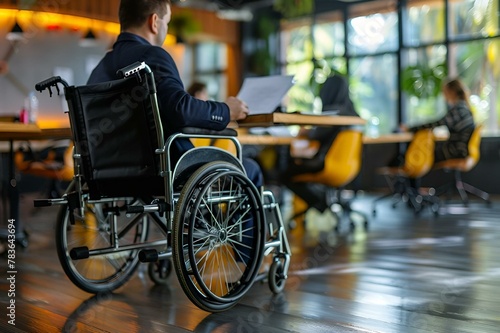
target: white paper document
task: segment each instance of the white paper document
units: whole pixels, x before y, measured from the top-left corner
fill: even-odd
[[[263,114],[272,113],[277,108],[288,91],[294,84],[293,75],[284,76],[280,75],[276,75],[274,76],[256,77],[246,78],[237,97],[243,101],[249,106],[249,115],[258,114]]]

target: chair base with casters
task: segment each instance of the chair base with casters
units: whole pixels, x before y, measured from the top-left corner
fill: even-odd
[[[436,194],[436,190],[432,188],[425,190],[412,186],[410,180],[404,177],[395,177],[393,172],[388,171],[385,175],[391,192],[375,199],[372,203],[372,215],[376,217],[377,213],[376,205],[381,201],[390,198],[392,199],[391,207],[395,208],[399,202],[405,203],[412,209],[415,215],[419,215],[428,206],[436,217],[439,214],[440,202],[439,198]],[[380,173],[384,174],[383,171]]]
[[[59,77],[54,77],[37,84],[36,89],[40,91],[62,84],[69,107],[69,114],[75,148],[74,156],[75,172],[70,186],[60,198],[35,200],[35,206],[61,206],[56,227],[56,246],[60,263],[69,279],[79,288],[90,293],[111,292],[124,285],[131,278],[140,262],[148,263],[148,272],[155,283],[168,284],[169,274],[174,271],[185,294],[198,308],[211,312],[225,311],[235,305],[249,290],[254,282],[265,277],[273,294],[281,292],[287,279],[291,253],[278,206],[271,192],[258,189],[247,176],[242,163],[241,148],[234,130],[214,131],[186,128],[164,140],[157,102],[153,73],[145,63],[136,63],[121,71],[123,78],[114,81],[80,87],[70,86]],[[187,140],[200,138],[231,140],[237,149],[235,155],[216,147],[198,147],[185,152],[177,161],[173,161],[171,151],[177,140]],[[265,256],[272,256],[273,263],[265,273],[258,271]]]
[[[406,202],[416,215],[420,214],[425,207],[429,206],[434,214],[438,216],[440,203],[439,199],[432,188],[425,192],[419,186],[415,185],[419,180],[431,170],[434,160],[434,151],[435,143],[432,129],[423,129],[416,132],[405,153],[404,163],[402,166],[378,168],[377,173],[384,176],[391,192],[372,201],[372,214],[376,216],[376,204],[385,198],[393,197],[392,207],[395,208],[396,204],[401,201]]]
[[[341,233],[342,229],[342,226],[346,220],[349,222],[349,231],[352,232],[356,229],[358,223],[361,221],[362,226],[365,231],[369,229],[369,220],[365,213],[358,210],[353,209],[352,202],[355,198],[355,194],[352,198],[347,198],[342,194],[350,191],[343,188],[324,188],[325,196],[325,202],[326,210],[329,210],[334,218],[335,222],[333,228],[336,233]],[[289,221],[289,228],[294,229],[298,227],[298,223],[301,222],[305,227],[307,223],[314,223],[314,221],[309,221],[307,218],[307,213],[312,209],[305,204],[296,206],[300,206],[298,211],[294,212]],[[357,215],[359,219],[354,218]]]
[[[480,199],[484,200],[487,205],[491,205],[489,193],[486,192],[463,181],[462,178],[462,172],[458,169],[447,169],[443,167],[447,172],[453,172],[453,181],[440,187],[436,191],[436,195],[440,196],[446,196],[446,201],[449,201],[454,193],[458,193],[463,204],[466,206],[469,204],[469,194],[470,194]]]
[[[462,180],[462,174],[471,170],[479,162],[480,154],[481,133],[483,125],[479,123],[473,131],[468,143],[468,156],[464,158],[450,159],[436,163],[433,169],[441,169],[447,172],[453,172],[453,181],[438,188],[437,194],[441,196],[446,194],[449,201],[454,191],[458,192],[464,205],[468,205],[469,201],[468,193],[473,195],[485,201],[487,205],[491,204],[488,193],[473,186],[467,183]]]

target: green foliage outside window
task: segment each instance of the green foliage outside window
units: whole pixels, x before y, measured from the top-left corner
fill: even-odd
[[[274,9],[282,14],[285,19],[295,18],[312,14],[314,9],[314,0],[276,0],[274,3]]]
[[[443,81],[447,75],[447,66],[443,63],[434,67],[430,67],[425,65],[417,65],[409,66],[402,71],[401,75],[402,79],[401,86],[402,90],[411,96],[414,96],[420,98],[429,98],[436,97],[440,94]]]

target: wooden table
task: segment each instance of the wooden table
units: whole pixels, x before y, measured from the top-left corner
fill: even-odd
[[[0,141],[11,141],[19,139],[23,140],[27,136],[34,135],[38,135],[41,133],[41,129],[35,124],[14,123],[8,122],[0,122]]]
[[[243,145],[289,145],[298,138],[291,136],[278,136],[268,135],[246,134],[238,134],[237,138],[239,142]]]
[[[41,128],[34,124],[10,123],[0,122],[0,141],[32,140],[62,139],[66,139],[71,138],[71,128]]]
[[[414,133],[410,132],[403,132],[399,133],[394,133],[386,134],[375,137],[364,136],[363,140],[364,144],[376,144],[399,143],[407,143],[411,141],[413,137]],[[440,135],[435,135],[435,141],[443,141],[448,139],[448,135],[442,134],[438,134]]]
[[[305,125],[328,126],[362,125],[363,125],[367,122],[360,117],[350,116],[320,115],[293,113],[274,112],[270,114],[264,114],[250,115],[245,119],[238,122],[238,127],[266,127],[278,125]]]
[[[291,136],[282,136],[264,135],[250,134],[243,132],[240,134],[238,134],[238,139],[241,144],[256,145],[289,145],[298,138]],[[375,137],[363,136],[363,144],[378,144],[401,143],[406,143],[410,142],[413,137],[413,133],[407,132],[405,133],[396,133],[386,134]],[[441,141],[446,140],[449,136],[436,136],[436,141]]]

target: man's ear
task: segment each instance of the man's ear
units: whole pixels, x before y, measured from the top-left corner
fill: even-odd
[[[154,13],[150,15],[148,21],[148,26],[152,33],[157,34],[158,32],[158,27],[157,23],[158,15],[155,13]]]

